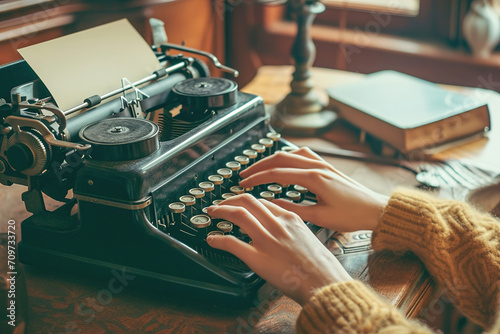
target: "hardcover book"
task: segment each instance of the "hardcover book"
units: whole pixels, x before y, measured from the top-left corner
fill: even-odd
[[[491,127],[488,105],[471,96],[449,91],[433,83],[394,71],[382,71],[367,75],[363,80],[345,85],[329,88],[327,92],[330,98],[330,104],[338,111],[340,116],[349,122],[404,154],[418,149],[433,147],[456,140],[487,132]]]

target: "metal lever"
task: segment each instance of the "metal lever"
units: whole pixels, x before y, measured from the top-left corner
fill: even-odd
[[[225,72],[230,73],[235,77],[239,77],[239,72],[236,70],[227,66],[221,64],[216,56],[210,53],[183,46],[178,45],[169,43],[165,43],[160,45],[162,52],[166,52],[167,50],[172,49],[192,53],[200,55],[208,58],[213,62],[214,66]]]

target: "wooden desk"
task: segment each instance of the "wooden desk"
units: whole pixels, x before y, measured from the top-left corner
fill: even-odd
[[[166,333],[176,332],[189,333],[249,333],[253,331],[267,333],[286,333],[293,332],[296,317],[300,311],[299,305],[275,291],[268,291],[266,299],[256,300],[252,307],[244,309],[216,306],[171,298],[167,290],[154,293],[125,288],[119,292],[109,294],[108,285],[114,275],[97,280],[88,277],[66,274],[63,269],[56,272],[24,266],[29,298],[29,312],[28,333],[129,333],[157,332]],[[366,282],[409,316],[417,316],[435,296],[437,288],[425,271],[421,263],[413,256],[398,257],[386,252],[375,254],[369,251],[354,255],[342,255],[338,258],[352,275]],[[388,193],[398,184],[415,185],[413,175],[401,175],[386,167],[351,162],[328,158],[336,167],[378,191]],[[258,76],[244,91],[258,93],[269,103],[274,103],[286,95],[291,71],[290,67],[264,67]],[[25,187],[17,186],[7,187],[1,186],[0,199],[3,204],[0,210],[0,216],[4,219],[15,219],[18,225],[27,216],[20,198]],[[332,140],[344,148],[366,149],[356,143],[356,134],[353,129],[337,127],[321,138],[290,138],[300,145],[332,145]],[[318,87],[325,87],[358,79],[359,75],[344,72],[318,69],[314,71]],[[499,132],[495,132],[490,140],[475,144],[470,150],[462,148],[455,150],[461,154],[474,155],[488,163],[489,154],[499,142]],[[497,114],[500,109],[495,107]]]

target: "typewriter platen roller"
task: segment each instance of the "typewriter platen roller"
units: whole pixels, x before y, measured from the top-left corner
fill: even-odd
[[[115,268],[125,268],[130,274],[159,286],[185,288],[193,297],[202,291],[212,295],[247,299],[252,297],[264,282],[242,262],[231,254],[213,249],[205,242],[208,234],[231,234],[247,242],[251,242],[247,234],[233,222],[214,220],[207,216],[204,209],[234,195],[249,192],[258,197],[266,198],[285,197],[297,202],[304,200],[308,189],[291,185],[263,185],[250,190],[239,187],[239,171],[276,151],[290,149],[289,144],[270,128],[262,99],[257,96],[238,92],[236,83],[226,79],[194,76],[193,59],[169,56],[164,52],[176,46],[165,45],[157,56],[167,61],[166,79],[154,79],[140,89],[146,98],[134,102],[144,117],[133,117],[131,101],[137,94],[130,93],[123,96],[130,104],[124,104],[120,99],[101,104],[63,122],[57,116],[61,112],[40,111],[45,105],[34,97],[22,98],[17,92],[12,98],[18,100],[4,101],[2,109],[2,183],[17,182],[31,185],[23,197],[33,215],[22,223],[22,240],[19,246],[20,260],[27,264],[107,272]],[[67,202],[54,212],[47,212],[40,202],[41,192]],[[321,240],[326,241],[332,232],[311,226]],[[65,198],[67,190],[72,190],[73,198]],[[77,204],[77,214],[71,214],[72,208]],[[17,160],[24,161],[23,165],[15,165]],[[37,81],[29,72],[27,78]],[[38,170],[32,170],[35,159]],[[13,71],[4,67],[0,71]],[[29,148],[39,147],[38,151]]]

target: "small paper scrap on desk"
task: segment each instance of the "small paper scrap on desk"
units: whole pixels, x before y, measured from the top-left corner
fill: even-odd
[[[146,42],[127,20],[124,19],[21,49],[17,50],[32,68],[49,90],[61,110],[67,110],[82,103],[84,99],[94,95],[103,95],[121,87],[121,79],[126,78],[132,83],[150,75],[161,67],[154,53]]]

